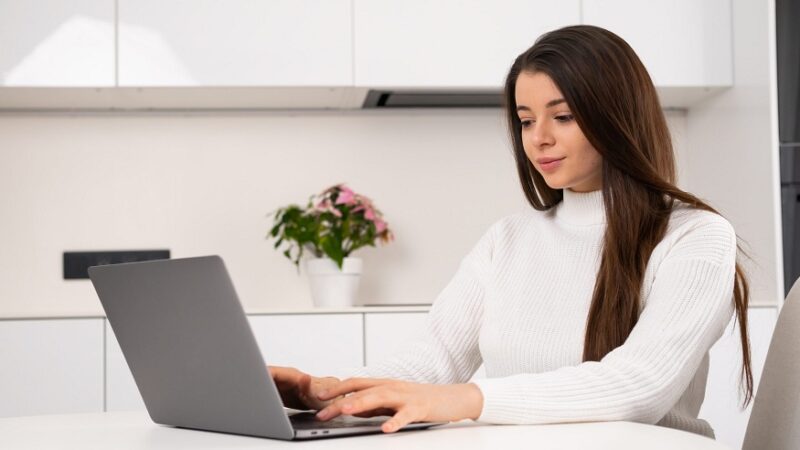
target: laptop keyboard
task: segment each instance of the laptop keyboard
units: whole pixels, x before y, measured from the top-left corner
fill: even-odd
[[[327,421],[322,421],[316,418],[315,413],[296,413],[290,416],[292,427],[298,430],[347,428],[358,427],[380,427],[388,417],[381,419],[365,419],[348,416],[340,416]]]

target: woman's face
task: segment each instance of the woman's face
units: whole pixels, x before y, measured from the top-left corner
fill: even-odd
[[[525,152],[534,167],[544,178],[548,186],[554,189],[571,189],[578,192],[586,192],[602,189],[602,157],[588,141],[579,127],[560,91],[550,77],[544,73],[521,72],[515,85],[515,95],[517,106],[517,113],[522,125],[521,136]]]

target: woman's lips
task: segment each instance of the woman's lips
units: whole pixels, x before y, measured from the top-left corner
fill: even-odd
[[[561,159],[552,160],[548,162],[540,162],[539,165],[540,169],[545,172],[551,172],[556,170],[561,164],[564,158],[559,158]]]

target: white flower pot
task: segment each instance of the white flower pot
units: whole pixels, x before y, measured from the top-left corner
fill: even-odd
[[[362,268],[362,259],[346,257],[343,261],[343,266],[341,270],[331,258],[316,258],[306,260],[306,272],[309,278],[311,293],[313,302],[316,307],[331,308],[351,307],[355,305]]]

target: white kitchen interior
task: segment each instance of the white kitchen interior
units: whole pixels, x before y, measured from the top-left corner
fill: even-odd
[[[519,184],[501,108],[425,107],[362,107],[370,92],[438,94],[499,93],[508,67],[542,33],[565,25],[594,23],[624,37],[644,61],[659,91],[677,151],[680,187],[703,198],[730,220],[751,260],[743,260],[751,281],[750,330],[756,383],[784,297],[776,85],[774,0],[564,0],[437,1],[329,0],[74,0],[0,0],[0,213],[5,257],[0,260],[0,417],[143,409],[143,404],[90,281],[62,279],[63,251],[166,248],[173,258],[219,253],[225,260],[267,362],[295,366],[319,375],[368,364],[394,351],[422,327],[426,310],[487,226],[504,216],[528,208]],[[271,224],[268,212],[288,203],[304,203],[309,195],[340,181],[374,198],[396,235],[395,243],[359,251],[365,266],[357,308],[325,311],[312,308],[307,279],[265,239]],[[706,398],[700,415],[712,424],[719,442],[740,449],[750,410],[738,410],[739,342],[733,324],[712,350]],[[298,330],[307,330],[308,338],[287,341]]]

